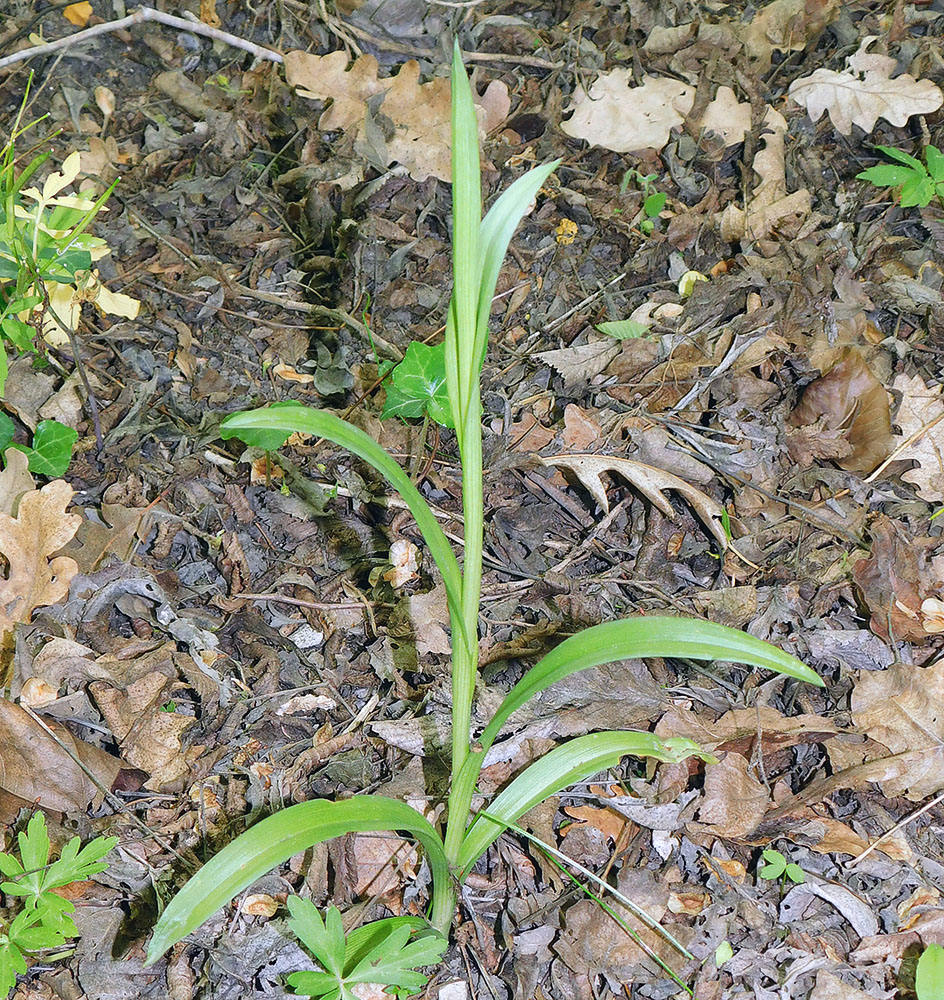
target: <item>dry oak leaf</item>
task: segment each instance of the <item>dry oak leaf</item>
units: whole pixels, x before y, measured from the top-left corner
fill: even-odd
[[[357,58],[349,69],[347,55],[340,51],[321,56],[301,51],[291,51],[285,54],[286,79],[302,97],[318,100],[331,100],[332,104],[318,119],[318,128],[322,131],[343,130],[351,133],[353,139],[367,139],[368,99],[383,94],[380,106],[370,105],[372,115],[381,115],[392,122],[393,134],[383,142],[387,163],[398,162],[407,168],[413,180],[424,181],[431,175],[448,182],[451,178],[450,129],[450,84],[448,78],[437,78],[425,84],[419,84],[420,67],[415,60],[406,61],[394,77],[378,79],[378,62],[373,56],[365,54]],[[492,81],[483,96],[472,95],[477,108],[481,135],[495,127],[507,116],[510,103],[506,86],[500,81]],[[372,141],[375,151],[379,141]],[[370,127],[376,132],[376,121]]]
[[[662,149],[668,141],[672,127],[681,126],[694,105],[695,88],[677,80],[665,77],[644,76],[642,86],[632,86],[632,70],[627,67],[619,67],[599,75],[588,91],[576,86],[571,107],[572,117],[559,126],[565,134],[616,152],[629,152],[646,149]],[[702,122],[703,126],[718,131],[727,146],[738,144],[750,126],[750,106],[747,102],[739,104],[731,88],[721,87],[713,101],[708,104]]]
[[[727,753],[720,762],[705,765],[704,796],[698,807],[698,822],[690,824],[690,828],[723,837],[745,837],[754,831],[763,819],[771,803],[770,793],[753,774],[751,766],[746,758],[736,753]]]
[[[90,744],[84,743],[74,737],[67,728],[51,720],[43,720],[55,738],[23,708],[5,699],[0,699],[0,732],[4,733],[0,746],[0,792],[4,793],[4,807],[10,806],[9,796],[15,796],[24,805],[37,802],[44,808],[62,812],[83,812],[102,795],[89,774],[105,789],[111,789],[122,767],[121,760]]]
[[[676,520],[677,514],[663,493],[667,490],[675,490],[683,496],[702,520],[724,551],[727,547],[728,541],[722,522],[724,510],[720,504],[677,476],[658,468],[627,459],[595,454],[571,454],[540,458],[544,465],[570,469],[606,513],[610,510],[605,488],[601,477],[603,473],[618,473],[649,499],[651,503],[671,520]]]
[[[16,518],[0,512],[0,552],[7,563],[7,577],[0,581],[0,634],[9,632],[18,623],[28,621],[35,608],[58,602],[67,595],[70,582],[79,570],[73,558],[54,555],[73,538],[81,522],[81,516],[65,512],[75,491],[63,480],[56,480],[39,489],[23,494],[19,501]]]
[[[766,130],[761,137],[764,147],[754,155],[752,167],[760,180],[752,192],[745,211],[732,204],[727,206],[720,217],[721,236],[727,243],[743,239],[754,240],[762,239],[794,217],[803,222],[811,213],[811,196],[806,188],[792,193],[787,192],[785,161],[786,118],[768,105],[764,119]]]
[[[853,690],[851,705],[855,725],[894,754],[915,754],[911,767],[898,778],[885,781],[882,786],[882,793],[889,797],[904,795],[913,801],[919,801],[944,788],[944,662],[924,668],[904,663],[895,663],[885,670],[863,672]]]
[[[849,135],[854,124],[869,134],[880,117],[894,125],[904,126],[911,115],[932,113],[944,105],[944,92],[930,80],[917,80],[906,73],[891,79],[896,63],[895,58],[866,51],[876,36],[867,36],[856,53],[847,59],[847,69],[841,72],[819,68],[809,76],[794,80],[788,91],[790,98],[805,107],[814,123],[820,119],[824,111],[828,112],[832,124],[841,134]]]
[[[923,499],[933,503],[944,501],[944,399],[941,395],[942,386],[927,387],[920,376],[898,375],[893,384],[894,389],[902,393],[902,400],[894,421],[903,433],[894,442],[901,450],[896,452],[896,458],[918,462],[918,467],[903,473],[902,479],[917,486],[918,495]]]

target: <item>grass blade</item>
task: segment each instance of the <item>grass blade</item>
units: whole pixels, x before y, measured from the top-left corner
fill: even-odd
[[[493,297],[501,266],[504,260],[510,240],[543,184],[559,164],[560,159],[550,163],[536,167],[518,179],[493,203],[481,225],[479,244],[480,259],[479,264],[480,282],[476,321],[476,339],[474,355],[476,363],[480,368],[484,360],[487,343],[488,324]]]
[[[388,452],[361,430],[334,415],[302,405],[290,405],[241,412],[227,416],[221,423],[221,436],[225,439],[242,436],[242,432],[273,432],[283,435],[282,443],[294,432],[308,433],[325,438],[347,449],[379,471],[400,495],[410,509],[443,578],[453,622],[458,622],[463,629],[461,610],[461,578],[458,564],[452,549],[430,508],[404,471]]]
[[[766,642],[739,630],[697,619],[653,616],[631,618],[597,625],[568,638],[531,668],[508,693],[479,739],[484,750],[490,747],[507,719],[530,699],[553,683],[578,671],[622,659],[645,657],[667,657],[732,661],[774,671],[820,686],[824,683],[813,670],[791,655]]]
[[[470,84],[463,65],[457,39],[455,39],[451,81],[452,176],[453,202],[453,264],[454,288],[451,309],[453,322],[447,326],[447,378],[451,395],[457,404],[455,419],[457,433],[461,436],[466,429],[466,417],[478,371],[474,352],[477,304],[479,292],[479,232],[482,220],[478,128]]]
[[[709,762],[716,759],[702,751],[694,741],[681,738],[662,740],[650,733],[629,731],[623,732],[608,731],[586,735],[570,741],[552,750],[533,763],[504,788],[488,807],[488,815],[479,814],[466,833],[459,856],[460,878],[465,878],[477,860],[500,835],[506,826],[515,822],[532,807],[573,784],[616,765],[624,755],[646,756],[669,762],[679,762],[694,754]]]
[[[146,965],[152,964],[169,948],[196,928],[254,881],[294,855],[324,841],[352,832],[407,831],[423,845],[431,868],[436,893],[449,887],[450,874],[440,838],[430,823],[406,803],[381,796],[371,795],[337,802],[321,800],[300,803],[266,818],[242,834],[213,858],[190,880],[165,909],[156,926],[148,949]]]

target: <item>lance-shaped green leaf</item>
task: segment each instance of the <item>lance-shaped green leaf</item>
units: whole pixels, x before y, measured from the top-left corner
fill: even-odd
[[[475,348],[473,356],[479,369],[484,360],[487,343],[488,322],[497,281],[511,238],[544,182],[559,164],[560,160],[554,161],[534,168],[514,182],[492,205],[482,223],[479,237],[480,269]]]
[[[450,873],[440,838],[430,823],[408,804],[382,796],[372,795],[338,802],[319,800],[294,805],[259,822],[237,838],[212,859],[190,880],[165,909],[156,926],[149,946],[146,964],[152,964],[170,947],[191,932],[253,882],[293,856],[321,842],[352,832],[404,831],[413,835],[425,849],[434,882],[434,893],[448,891]]]
[[[323,437],[345,448],[375,468],[403,498],[412,514],[442,575],[453,619],[461,624],[461,578],[458,564],[452,549],[429,506],[395,459],[381,446],[361,430],[331,414],[298,403],[242,412],[227,416],[221,423],[221,436],[225,439],[237,437],[249,444],[273,450],[283,444],[293,432],[301,432]]]
[[[596,625],[568,638],[531,668],[508,693],[479,739],[481,746],[487,750],[508,718],[531,698],[553,683],[581,670],[622,659],[649,657],[666,657],[732,661],[774,671],[820,686],[824,683],[814,671],[793,656],[762,640],[736,629],[703,620],[663,616],[632,618]]]
[[[529,809],[573,784],[616,765],[623,756],[630,754],[675,763],[694,755],[709,762],[717,759],[702,751],[694,741],[683,738],[660,739],[652,733],[627,731],[593,733],[570,741],[549,752],[528,767],[503,789],[488,807],[488,816],[479,815],[466,832],[458,860],[461,878],[465,878],[477,860],[502,833],[506,825],[514,823]]]

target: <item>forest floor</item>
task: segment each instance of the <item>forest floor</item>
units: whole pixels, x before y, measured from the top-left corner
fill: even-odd
[[[13,717],[0,750],[0,830],[19,828],[35,802],[45,806],[53,837],[119,835],[108,870],[72,888],[80,937],[70,958],[33,966],[15,989],[20,1000],[290,997],[285,974],[314,964],[285,926],[288,893],[370,914],[423,913],[426,875],[412,843],[350,834],[276,869],[151,968],[142,963],[156,915],[193,870],[255,819],[293,802],[373,791],[435,806],[441,800],[449,714],[448,618],[444,590],[412,519],[368,468],[327,443],[295,439],[277,457],[219,438],[226,413],[289,398],[345,414],[400,459],[454,538],[461,538],[461,488],[454,434],[430,420],[384,419],[383,362],[401,360],[411,341],[439,343],[451,288],[448,65],[457,33],[481,107],[485,203],[533,164],[562,159],[515,236],[499,281],[483,378],[486,524],[480,704],[487,705],[561,638],[587,625],[638,614],[692,615],[744,629],[794,654],[825,678],[821,689],[733,664],[621,660],[553,686],[515,721],[515,734],[482,775],[489,794],[563,737],[629,726],[699,741],[719,762],[648,767],[634,760],[532,810],[522,825],[613,884],[673,932],[694,961],[649,930],[645,942],[703,1000],[876,1000],[913,996],[915,958],[927,944],[944,944],[944,542],[939,514],[944,508],[944,210],[941,199],[903,208],[896,192],[856,178],[892,147],[922,159],[925,145],[944,148],[944,4],[921,2],[578,0],[572,5],[346,0],[329,7],[290,0],[185,0],[156,7],[234,36],[226,41],[147,21],[0,68],[0,134],[5,142],[28,88],[29,144],[82,154],[82,178],[117,188],[94,228],[113,251],[97,264],[106,286],[141,302],[133,320],[85,307],[74,343],[14,359],[2,404],[24,442],[41,419],[57,418],[80,434],[66,479],[82,524],[63,552],[76,563],[69,593],[17,625],[8,694],[34,712]],[[487,998],[686,997],[609,916],[577,891],[528,841],[507,835],[485,856],[463,891],[455,939],[426,996]],[[121,16],[120,5],[0,2],[0,58]],[[8,459],[0,490],[6,516],[45,481]],[[541,460],[592,453],[608,500]],[[629,460],[683,479],[654,506]],[[95,782],[37,728],[36,712],[71,736]],[[761,877],[767,848],[802,870],[804,881]],[[11,580],[16,557],[7,516],[0,537]],[[253,56],[233,39],[284,55],[284,63]],[[31,740],[48,764],[23,764]]]

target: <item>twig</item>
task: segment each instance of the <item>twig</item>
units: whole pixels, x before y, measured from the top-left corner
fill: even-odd
[[[942,792],[919,809],[903,819],[872,843],[863,851],[844,866],[847,870],[853,867],[875,850],[887,839],[911,822],[919,817],[944,800],[944,792]]]
[[[351,610],[356,609],[363,610],[364,605],[360,602],[349,602],[333,603],[313,602],[272,593],[267,594],[239,592],[229,595],[232,600],[272,601],[314,610],[339,610],[344,609]]]
[[[144,22],[155,22],[183,31],[203,36],[248,51],[256,57],[279,63],[283,63],[283,56],[275,50],[266,48],[201,22],[164,13],[149,7],[143,7],[123,18],[93,26],[60,39],[31,47],[0,59],[0,69],[35,56],[43,55],[82,43],[100,35],[125,29]]]

